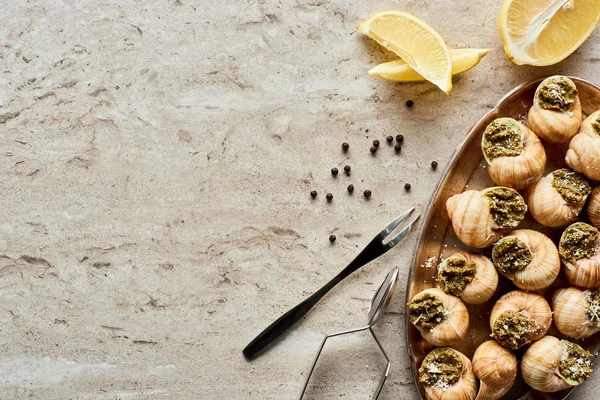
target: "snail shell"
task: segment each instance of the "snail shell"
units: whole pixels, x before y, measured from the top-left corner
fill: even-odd
[[[515,290],[504,295],[498,299],[491,312],[490,321],[490,328],[495,335],[495,327],[498,320],[503,314],[509,311],[519,313],[527,318],[528,326],[528,330],[526,336],[515,346],[510,346],[514,349],[518,348],[528,343],[539,339],[545,335],[552,323],[552,312],[548,303],[541,295],[519,290]],[[503,343],[496,337],[500,344],[507,345]]]
[[[564,335],[577,340],[586,338],[600,331],[600,305],[598,301],[598,291],[594,290],[587,290],[583,291],[572,286],[571,288],[561,289],[554,293],[552,301],[552,306],[555,326]]]
[[[459,355],[462,361],[462,369],[458,381],[452,385],[445,387],[437,387],[436,385],[428,386],[424,386],[427,400],[474,400],[477,392],[477,380],[473,371],[473,367],[471,361],[462,353],[454,349],[448,348],[441,348],[433,350],[424,358],[423,365],[433,353],[437,351],[444,351],[446,350],[454,352]]]
[[[527,201],[530,212],[536,221],[545,226],[552,227],[559,227],[574,221],[584,207],[587,195],[583,196],[582,200],[570,203],[566,201],[560,193],[554,186],[555,173],[557,180],[559,174],[567,173],[565,169],[560,169],[549,174],[541,179],[530,187],[528,191]]]
[[[574,83],[568,78],[561,76],[552,76],[542,81],[535,92],[533,104],[529,111],[528,118],[529,127],[537,134],[539,138],[548,143],[564,143],[569,141],[577,132],[581,124],[582,118],[582,111],[579,97],[576,93],[576,88]],[[575,96],[574,101],[566,111],[542,108],[540,100],[541,91],[547,88],[558,80],[564,82],[575,90]]]
[[[600,109],[590,115],[582,122],[580,132],[574,136],[569,145],[565,160],[567,164],[574,170],[583,174],[591,180],[600,180]]]
[[[562,234],[559,245],[559,253],[562,261],[565,266],[565,273],[569,282],[575,286],[586,288],[600,288],[600,236],[597,229],[588,224],[581,222],[576,222],[568,227]],[[568,257],[569,245],[568,237],[573,234],[582,231],[589,231],[591,236],[595,235],[596,239],[590,245],[589,251],[585,252],[585,255],[575,260]],[[575,242],[570,245],[572,250],[583,255],[585,242]]]
[[[559,366],[565,350],[565,346],[579,346],[565,340],[560,340],[555,337],[550,336],[546,336],[530,346],[522,358],[521,367],[522,376],[527,384],[538,391],[551,393],[575,386],[580,383],[561,376],[559,370]],[[587,360],[586,366],[591,369],[591,361]]]
[[[543,145],[535,133],[517,121],[511,118],[498,118],[491,123],[486,129],[482,138],[482,146],[486,160],[489,165],[488,171],[491,178],[497,185],[515,188],[516,189],[524,189],[540,179],[542,177],[546,163],[546,154]],[[486,155],[485,146],[487,139],[488,132],[499,125],[507,125],[521,134],[521,153],[515,156],[501,156],[493,159]]]
[[[588,207],[587,214],[590,221],[593,226],[600,229],[600,186],[593,189],[588,198]]]
[[[514,189],[502,187],[493,187],[478,191],[470,190],[453,196],[448,199],[446,203],[446,207],[455,232],[458,238],[466,245],[477,248],[482,248],[487,247],[500,238],[503,232],[507,229],[515,228],[523,218],[526,211],[527,207],[522,198]],[[512,196],[514,201],[518,204],[518,209],[512,221],[512,225],[504,226],[500,226],[495,222],[492,210],[492,200],[488,196],[500,192]]]
[[[510,351],[506,349],[494,340],[490,340],[481,344],[476,350],[473,356],[473,369],[475,374],[480,381],[480,385],[476,400],[494,400],[499,399],[507,393],[511,388],[515,381],[518,369],[516,356]]]
[[[447,346],[458,343],[466,336],[469,325],[469,316],[467,308],[459,298],[445,293],[442,289],[436,288],[430,288],[419,293],[412,298],[410,304],[419,299],[422,295],[429,294],[441,301],[445,314],[443,320],[430,330],[423,329],[417,325],[413,324],[419,331],[425,341],[435,346]]]
[[[527,266],[522,270],[511,273],[504,273],[499,269],[500,273],[511,280],[519,288],[524,290],[535,291],[549,287],[556,279],[560,271],[560,260],[558,250],[550,238],[539,232],[526,229],[514,231],[510,234],[499,240],[494,247],[492,254],[494,257],[495,251],[503,242],[512,238],[517,238],[524,244],[531,254],[531,260]],[[494,260],[495,265],[497,260]]]
[[[458,252],[449,257],[438,266],[438,280],[448,260],[452,258],[457,258],[462,259],[468,264],[474,263],[475,267],[475,275],[472,281],[468,283],[460,293],[456,293],[465,303],[472,304],[481,304],[487,301],[493,295],[496,290],[498,282],[498,275],[491,261],[486,256],[468,252]]]

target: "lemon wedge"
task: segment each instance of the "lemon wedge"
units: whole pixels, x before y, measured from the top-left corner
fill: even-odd
[[[380,64],[370,70],[369,74],[381,79],[394,82],[420,82],[426,79],[413,69],[403,60],[400,59]],[[456,75],[471,69],[477,65],[485,55],[489,53],[492,49],[475,49],[466,48],[462,49],[449,49],[452,67],[452,75]]]
[[[441,36],[429,26],[419,19],[407,13],[398,11],[384,11],[376,14],[358,26],[357,30],[378,42],[382,46],[398,55],[413,69],[423,77],[437,86],[448,94],[452,87],[452,67],[449,50]]]
[[[570,55],[591,35],[600,20],[600,0],[505,0],[500,15],[498,23],[501,38],[507,58],[517,64],[527,64],[541,66],[551,65],[557,63]]]

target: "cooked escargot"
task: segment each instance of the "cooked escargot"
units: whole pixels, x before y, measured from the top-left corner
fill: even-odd
[[[543,80],[536,90],[532,106],[529,111],[528,118],[529,127],[544,141],[551,143],[564,143],[570,140],[577,132],[581,124],[582,116],[582,111],[577,89],[573,81],[566,77],[562,76],[552,76]]]
[[[569,145],[565,160],[567,164],[574,170],[583,174],[588,178],[596,181],[600,180],[600,109],[590,115],[582,122],[580,132],[574,136]]]
[[[447,258],[438,265],[436,278],[442,285],[445,292],[461,298],[465,303],[474,304],[481,304],[488,300],[496,290],[498,282],[498,276],[493,265],[487,257],[469,252],[458,252]]]
[[[481,344],[476,350],[473,356],[473,369],[475,374],[480,381],[480,385],[476,400],[495,400],[499,399],[507,393],[511,388],[515,381],[518,369],[516,357],[512,352],[506,349],[494,340],[490,340]]]
[[[493,264],[500,273],[511,280],[519,289],[534,291],[549,287],[556,279],[560,271],[560,261],[558,250],[550,238],[537,231],[524,229],[515,231],[499,240],[492,249],[492,256]]]
[[[450,197],[445,204],[455,232],[458,237],[464,244],[477,248],[483,248],[498,240],[505,231],[516,228],[527,212],[527,205],[521,196],[515,189],[504,187],[493,187],[478,191],[471,190]]]
[[[582,383],[592,375],[592,354],[580,346],[567,340],[561,340],[551,336],[547,336],[532,344],[527,350],[523,357],[521,364],[522,375],[526,383],[533,388],[542,392],[556,392]]]
[[[463,339],[468,331],[469,321],[469,314],[463,302],[457,297],[447,294],[442,290],[438,288],[429,288],[415,295],[407,305],[409,317],[409,321],[419,330],[424,340],[435,346],[447,346],[457,343]]]
[[[591,191],[591,186],[583,175],[565,168],[557,170],[542,178],[529,188],[527,201],[529,210],[536,221],[545,226],[552,227],[559,227],[575,220],[583,208],[587,198]]]
[[[425,390],[427,400],[474,400],[477,392],[477,382],[471,362],[465,355],[458,351],[448,347],[443,347],[432,350],[424,359],[419,369],[418,380],[423,386]]]
[[[552,303],[554,322],[558,330],[564,335],[574,339],[584,339],[600,331],[600,289],[594,289],[582,290],[572,287],[571,288],[561,289],[554,293]]]
[[[594,188],[589,196],[588,207],[587,214],[591,224],[597,228],[600,228],[600,185],[599,187]]]
[[[552,323],[552,312],[546,300],[541,295],[519,290],[515,290],[504,295],[498,299],[491,312],[490,321],[490,326],[492,333],[492,337],[505,347],[514,350],[530,342],[537,340],[545,335]]]
[[[489,124],[483,134],[481,147],[486,160],[489,165],[488,171],[491,178],[497,185],[521,189],[528,187],[542,177],[546,163],[546,156],[544,148],[541,142],[533,132],[522,124],[511,118],[498,118]]]
[[[578,222],[569,226],[562,234],[559,244],[559,253],[562,261],[566,268],[565,273],[569,282],[573,285],[585,288],[596,288],[600,287],[600,233],[598,229],[586,223]]]

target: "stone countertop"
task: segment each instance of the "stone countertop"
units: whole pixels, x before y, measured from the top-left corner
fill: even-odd
[[[401,266],[400,282],[394,299],[376,329],[393,363],[382,399],[417,399],[405,347],[403,303],[407,272],[416,235],[339,285],[287,338],[251,364],[245,361],[240,350],[269,323],[329,280],[394,216],[412,205],[422,211],[453,151],[473,124],[514,86],[540,76],[562,72],[600,83],[600,35],[598,31],[568,60],[549,68],[518,67],[505,60],[496,26],[500,0],[444,1],[246,0],[170,0],[143,2],[109,0],[5,1],[1,20],[0,163],[0,316],[1,322],[0,399],[297,399],[322,335],[363,325],[370,297],[391,266]],[[369,68],[390,57],[375,43],[354,32],[355,25],[374,13],[391,7],[415,14],[438,30],[452,48],[477,47],[495,49],[475,69],[455,78],[451,96],[427,83],[399,85],[380,81],[366,74]],[[341,382],[332,362],[320,382],[334,390],[320,398],[365,399],[378,374],[374,351],[355,338],[340,343],[335,358],[362,363],[351,380]],[[600,388],[597,376],[577,390],[577,399],[593,399]],[[400,133],[406,137],[401,155],[396,155],[383,138]],[[330,168],[352,165],[351,176],[331,177]],[[374,138],[383,142],[376,156],[370,156],[369,147]],[[339,150],[344,140],[352,145],[347,155]],[[368,202],[361,194],[367,188],[374,193]],[[327,190],[335,195],[330,205],[324,201]],[[357,188],[352,196],[345,191],[350,182]],[[320,193],[314,202],[309,195],[311,189]],[[429,167],[434,159],[441,165],[435,171]],[[338,237],[333,246],[327,239],[332,233]]]

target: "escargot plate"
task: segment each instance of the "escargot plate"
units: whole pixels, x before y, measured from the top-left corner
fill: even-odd
[[[528,111],[531,106],[536,88],[543,79],[538,79],[515,88],[499,101],[496,107],[485,115],[471,128],[463,142],[454,153],[427,207],[412,260],[412,264],[406,294],[406,304],[415,295],[425,289],[441,286],[435,279],[437,265],[440,261],[459,251],[465,250],[479,252],[491,257],[491,247],[480,251],[465,246],[457,239],[446,211],[446,201],[449,197],[467,190],[479,190],[489,187],[496,186],[489,176],[486,163],[480,146],[484,130],[495,118],[510,117],[527,124]],[[493,297],[484,304],[476,305],[466,305],[470,315],[470,327],[465,339],[452,347],[463,353],[470,359],[479,345],[490,339],[489,319],[491,310],[498,297],[516,288],[507,278],[501,278],[496,292]],[[421,397],[425,400],[425,391],[417,380],[418,369],[423,359],[433,347],[424,341],[419,332],[406,318],[407,349],[412,363],[412,372]],[[540,393],[528,387],[519,373],[513,388],[501,399],[544,399],[553,400],[564,399],[574,389],[568,389],[554,393]],[[569,77],[577,86],[584,116],[600,109],[600,87],[579,78]],[[544,175],[554,170],[566,167],[564,159],[569,144],[544,144],[548,160]],[[519,229],[533,229],[543,233],[554,241],[557,245],[564,227],[558,228],[549,228],[536,223],[528,212],[526,219],[519,225]],[[542,291],[547,301],[551,302],[552,295],[557,289],[569,286],[562,272],[552,286]],[[595,355],[600,350],[600,333],[590,337],[579,344]],[[548,334],[560,338],[564,338],[553,325]],[[581,213],[578,220],[586,221],[585,213]],[[524,351],[516,351],[518,360],[522,357]],[[595,377],[600,371],[596,371],[590,379],[600,379]]]

